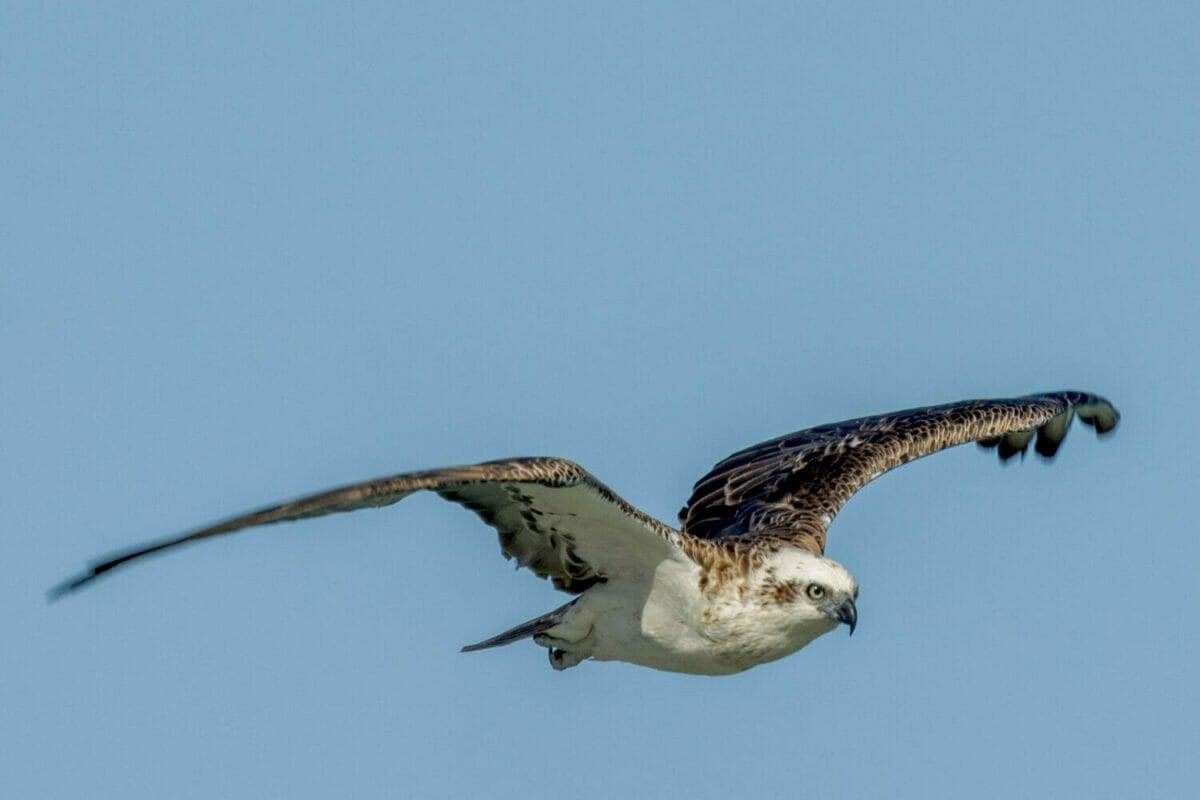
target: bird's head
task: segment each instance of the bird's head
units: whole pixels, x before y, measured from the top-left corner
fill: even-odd
[[[824,556],[797,549],[789,549],[775,553],[766,566],[759,596],[784,608],[802,626],[824,628],[821,633],[831,630],[839,624],[847,624],[852,635],[857,623],[856,601],[858,594],[858,583],[843,565]]]

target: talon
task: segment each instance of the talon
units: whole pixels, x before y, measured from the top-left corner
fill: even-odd
[[[588,654],[576,651],[572,652],[554,648],[549,651],[549,660],[552,667],[559,672],[576,666],[588,658]]]

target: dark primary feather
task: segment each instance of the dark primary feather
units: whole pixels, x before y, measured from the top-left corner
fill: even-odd
[[[1012,399],[964,401],[832,423],[782,436],[734,453],[716,466],[694,486],[692,496],[680,515],[685,534],[707,540],[726,540],[733,537],[776,539],[820,553],[824,551],[826,529],[839,510],[858,489],[885,472],[907,462],[954,445],[975,441],[985,447],[997,447],[1002,461],[1025,451],[1036,434],[1035,451],[1046,458],[1053,457],[1075,415],[1101,433],[1112,431],[1120,416],[1106,399],[1082,392],[1065,391]]]

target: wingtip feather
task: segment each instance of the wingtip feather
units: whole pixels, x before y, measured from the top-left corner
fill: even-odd
[[[53,604],[67,595],[73,593],[92,581],[99,575],[95,571],[90,571],[83,574],[63,581],[57,584],[46,591],[46,600],[47,604]]]
[[[1120,413],[1107,401],[1098,399],[1090,403],[1080,405],[1076,409],[1076,413],[1082,421],[1095,429],[1098,435],[1107,435],[1114,431],[1120,420]]]

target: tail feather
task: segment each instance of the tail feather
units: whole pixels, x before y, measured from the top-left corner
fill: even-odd
[[[471,652],[504,645],[547,631],[561,623],[578,599],[576,598],[561,607],[512,628],[497,635],[477,643],[464,646],[460,652]]]

